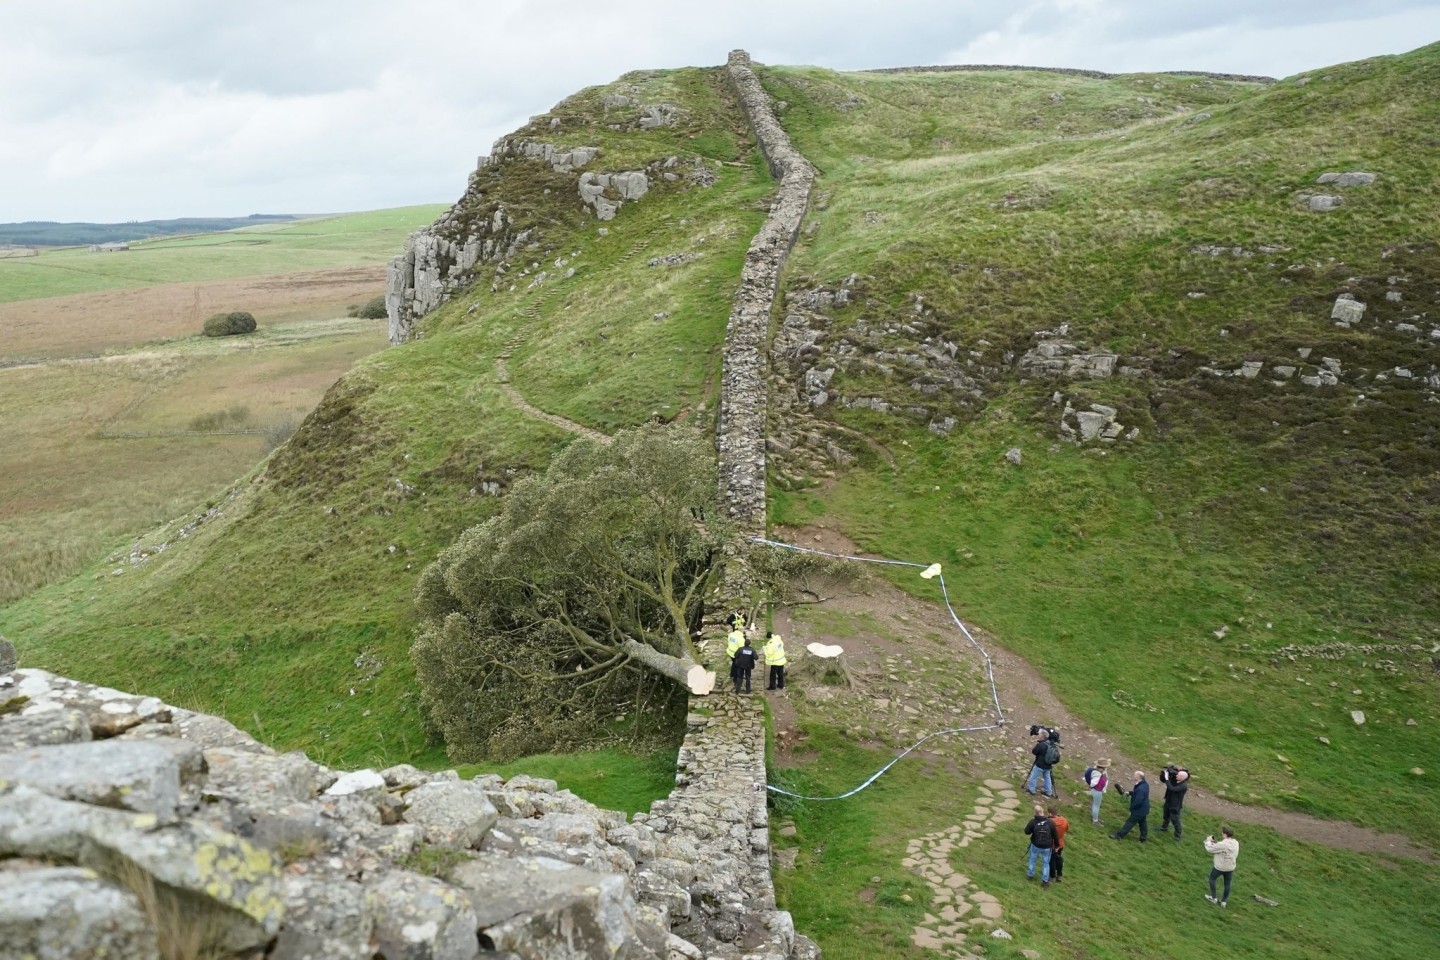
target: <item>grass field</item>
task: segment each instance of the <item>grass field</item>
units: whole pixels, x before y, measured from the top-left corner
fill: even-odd
[[[425,205],[260,226],[222,233],[132,243],[129,251],[100,254],[78,248],[43,251],[35,257],[0,260],[0,303],[130,288],[384,264],[399,251],[407,234],[445,211],[445,205]]]

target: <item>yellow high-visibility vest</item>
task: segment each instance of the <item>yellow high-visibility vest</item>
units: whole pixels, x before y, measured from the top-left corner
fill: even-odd
[[[727,644],[726,653],[727,657],[733,660],[736,653],[745,643],[745,638],[743,633],[738,629],[729,633]]]
[[[787,662],[783,640],[779,635],[774,635],[765,643],[764,652],[766,663],[770,666],[784,666]]]

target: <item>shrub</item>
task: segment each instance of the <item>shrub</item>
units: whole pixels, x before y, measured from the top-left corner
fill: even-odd
[[[252,333],[256,328],[256,321],[251,313],[243,311],[234,311],[227,313],[219,313],[212,316],[205,321],[203,331],[205,336],[214,337],[229,336]]]
[[[380,295],[371,299],[357,309],[353,315],[359,318],[368,319],[383,319],[387,317],[386,299],[384,295]]]

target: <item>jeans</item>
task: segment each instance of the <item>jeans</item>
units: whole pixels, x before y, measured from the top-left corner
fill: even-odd
[[[1091,816],[1093,822],[1098,822],[1101,805],[1104,794],[1104,790],[1094,790],[1090,790],[1091,800]]]
[[[1034,877],[1036,857],[1043,859],[1041,876],[1042,882],[1049,882],[1050,876],[1050,868],[1053,850],[1046,848],[1039,848],[1032,844],[1029,849],[1027,878]]]
[[[1174,826],[1174,835],[1176,840],[1180,840],[1182,833],[1181,819],[1182,811],[1179,809],[1173,810],[1165,809],[1161,829],[1164,832],[1172,822]]]
[[[1032,764],[1032,768],[1026,782],[1025,788],[1028,793],[1034,793],[1037,780],[1043,779],[1045,793],[1051,796],[1055,793],[1053,784],[1052,771],[1048,769],[1043,770],[1036,765]]]
[[[1134,826],[1139,825],[1140,841],[1146,841],[1148,837],[1148,811],[1144,814],[1132,812],[1121,829],[1115,835],[1120,838],[1124,838]]]
[[[1221,871],[1212,867],[1209,877],[1209,889],[1212,897],[1216,895],[1216,881],[1217,877],[1224,877],[1223,890],[1223,896],[1219,897],[1221,902],[1227,902],[1230,895],[1232,880],[1234,871]]]
[[[769,668],[769,678],[768,689],[784,689],[785,685],[785,679],[784,675],[785,665],[776,665]]]

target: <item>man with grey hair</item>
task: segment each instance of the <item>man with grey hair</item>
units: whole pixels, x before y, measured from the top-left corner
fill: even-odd
[[[1148,841],[1148,815],[1150,811],[1149,785],[1143,771],[1136,770],[1134,774],[1134,785],[1128,793],[1116,782],[1116,790],[1123,796],[1128,796],[1130,800],[1129,817],[1119,831],[1111,834],[1112,839],[1123,840],[1134,826],[1139,825],[1139,839],[1142,843]]]

